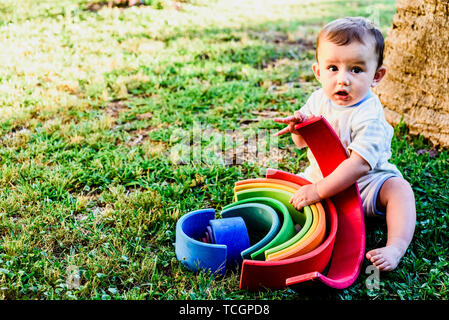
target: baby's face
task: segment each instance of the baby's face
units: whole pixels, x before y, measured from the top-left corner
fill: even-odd
[[[385,73],[385,67],[377,68],[377,56],[374,49],[374,44],[367,41],[367,45],[354,41],[348,45],[340,46],[322,38],[318,50],[318,62],[313,65],[313,70],[317,79],[321,84],[325,94],[329,98],[336,104],[340,106],[349,106],[357,103],[365,97],[369,90],[370,86],[375,86],[381,79]]]

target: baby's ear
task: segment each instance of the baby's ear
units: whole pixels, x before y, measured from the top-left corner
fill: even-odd
[[[313,64],[312,67],[314,74],[317,80],[320,81],[320,72],[319,65],[317,62]]]
[[[386,73],[386,67],[383,65],[376,70],[376,71],[374,75],[373,81],[371,85],[371,87],[376,87],[381,80],[382,80]]]

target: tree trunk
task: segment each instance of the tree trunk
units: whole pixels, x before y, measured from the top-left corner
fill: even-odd
[[[384,106],[387,119],[390,123],[397,124],[403,116],[411,134],[421,134],[435,144],[445,147],[449,147],[449,0],[397,0],[397,12],[393,20],[393,25],[386,39],[385,56],[385,64],[387,68],[387,74],[374,91],[378,94]]]

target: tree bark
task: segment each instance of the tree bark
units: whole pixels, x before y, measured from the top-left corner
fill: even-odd
[[[388,121],[393,124],[399,123],[402,117],[409,128],[411,134],[421,134],[435,144],[444,147],[449,147],[449,0],[397,0],[397,12],[394,17],[392,27],[386,38],[385,45],[385,64],[387,68],[387,74],[374,91],[378,94],[385,108],[385,113]]]

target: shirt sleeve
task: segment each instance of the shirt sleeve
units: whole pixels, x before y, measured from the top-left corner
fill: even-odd
[[[371,168],[371,170],[375,168],[381,157],[381,155],[384,149],[383,147],[387,139],[383,127],[378,119],[369,119],[353,125],[351,136],[352,142],[348,145],[348,149],[356,152],[367,161]]]

